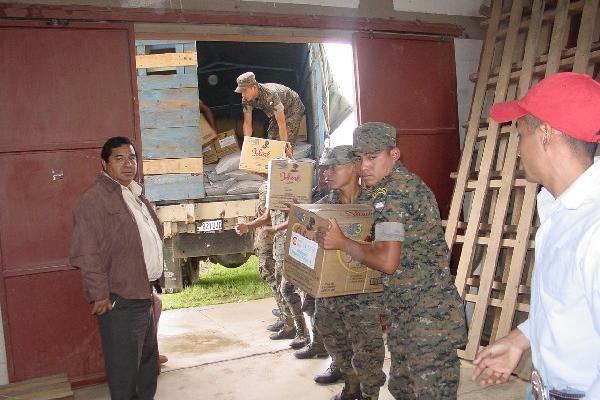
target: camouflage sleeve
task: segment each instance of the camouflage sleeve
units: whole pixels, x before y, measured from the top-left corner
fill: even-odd
[[[405,218],[406,214],[405,209],[405,202],[399,196],[393,195],[388,195],[386,199],[384,207],[379,217],[376,219],[374,229],[374,241],[404,241],[405,237]]]
[[[253,108],[253,106],[247,101],[246,100],[242,100],[243,113],[244,112],[252,112]]]

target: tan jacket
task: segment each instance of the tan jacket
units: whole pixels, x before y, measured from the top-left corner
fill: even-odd
[[[152,292],[149,283],[139,231],[134,218],[123,199],[121,184],[100,173],[96,180],[77,202],[73,211],[74,227],[71,247],[70,264],[81,269],[85,297],[90,301],[102,300],[109,297],[110,292],[129,299],[142,299],[149,298]],[[150,204],[142,195],[140,199],[146,204],[156,225],[161,238],[163,237],[162,227]],[[161,279],[161,286],[164,286],[164,275]]]

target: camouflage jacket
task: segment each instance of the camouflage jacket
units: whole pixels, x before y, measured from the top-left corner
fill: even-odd
[[[449,270],[449,251],[445,241],[438,208],[436,200],[432,192],[421,179],[398,162],[394,168],[393,172],[368,190],[362,192],[359,198],[360,203],[373,205],[374,211],[374,222],[372,235],[375,241],[403,241],[401,264],[394,275],[384,275],[384,285],[392,286],[399,282],[394,276],[399,277],[404,273],[417,269],[421,270],[426,269],[429,273],[439,275],[442,281],[434,279],[444,285],[451,281]]]
[[[259,83],[258,95],[255,99],[250,101],[244,100],[242,102],[244,112],[250,112],[255,108],[262,110],[270,118],[274,118],[275,111],[283,111],[287,120],[293,115],[300,116],[304,114],[305,108],[298,94],[293,90],[283,85],[272,83]]]

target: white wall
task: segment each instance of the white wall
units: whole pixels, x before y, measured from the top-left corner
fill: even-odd
[[[462,127],[468,122],[468,120],[474,88],[474,83],[469,80],[469,74],[476,72],[478,68],[481,50],[483,41],[474,39],[458,39],[454,39],[457,86],[457,94],[460,134],[460,145],[462,149],[466,133],[466,129]]]

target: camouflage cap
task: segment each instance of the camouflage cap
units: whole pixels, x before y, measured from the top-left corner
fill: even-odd
[[[344,165],[349,164],[354,162],[358,159],[354,154],[352,146],[348,145],[342,145],[331,148],[326,148],[323,153],[319,161],[319,166]]]
[[[353,137],[353,150],[356,152],[369,154],[373,153],[377,153],[384,150],[392,148],[396,146],[396,129],[392,126],[386,123],[380,122],[369,122],[360,125],[354,130]]]
[[[251,86],[257,83],[254,72],[245,72],[237,77],[236,81],[238,86],[235,90],[236,93],[241,93],[244,88]]]

